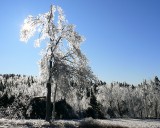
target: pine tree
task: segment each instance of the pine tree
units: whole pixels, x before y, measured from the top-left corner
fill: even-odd
[[[104,115],[101,110],[102,106],[100,103],[99,104],[95,95],[91,89],[91,91],[90,106],[92,106],[88,108],[87,111],[87,116],[90,116],[95,119],[100,118],[100,119],[104,118]]]

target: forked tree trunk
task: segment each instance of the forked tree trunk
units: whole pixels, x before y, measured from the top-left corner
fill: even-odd
[[[51,84],[49,83],[47,83],[47,91],[46,104],[46,119],[45,117],[46,121],[50,121],[51,117],[51,112],[52,114],[51,109]]]

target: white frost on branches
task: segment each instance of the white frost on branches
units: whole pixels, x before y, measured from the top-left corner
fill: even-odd
[[[96,79],[88,65],[87,60],[84,54],[83,55],[80,49],[80,44],[84,41],[84,37],[80,35],[79,34],[79,33],[75,31],[75,25],[69,24],[68,23],[66,19],[63,11],[61,7],[52,5],[50,10],[49,12],[42,14],[37,15],[39,16],[34,17],[30,15],[25,19],[20,32],[20,40],[26,42],[36,33],[34,32],[38,32],[38,37],[35,41],[34,46],[39,48],[42,42],[43,41],[48,42],[45,49],[41,52],[42,58],[39,63],[40,64],[41,74],[43,82],[47,82],[48,80],[53,79],[53,81],[60,81],[57,79],[63,79],[65,81],[66,78],[69,81],[73,80],[73,81],[77,82],[81,81],[85,79],[86,82],[91,80]],[[52,62],[52,67],[49,67],[50,62]],[[55,18],[56,14],[58,19],[56,20]]]

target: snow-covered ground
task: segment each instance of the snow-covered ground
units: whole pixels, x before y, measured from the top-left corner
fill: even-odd
[[[145,120],[141,119],[112,119],[108,120],[96,120],[103,124],[109,124],[114,125],[125,126],[131,128],[160,128],[160,120],[158,119],[152,120],[154,119],[143,119]]]
[[[38,128],[42,127],[46,128],[51,127],[65,128],[65,127],[70,128],[78,128],[81,123],[88,122],[100,124],[100,126],[119,126],[131,128],[160,128],[160,120],[156,119],[158,120],[147,119],[145,120],[137,119],[117,119],[101,120],[97,119],[97,120],[90,119],[76,120],[58,120],[53,123],[52,126],[47,122],[43,120],[19,120],[11,119],[13,120],[4,119],[0,119],[0,128],[26,128],[30,127],[30,128],[34,127]],[[80,127],[82,128],[82,126]]]

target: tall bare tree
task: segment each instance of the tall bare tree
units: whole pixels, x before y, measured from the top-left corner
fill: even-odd
[[[82,86],[87,85],[88,82],[96,79],[88,65],[87,60],[84,54],[81,52],[80,47],[81,44],[84,40],[83,36],[79,35],[79,33],[75,31],[75,26],[71,24],[69,24],[65,18],[65,17],[64,13],[61,7],[53,5],[51,5],[50,11],[46,13],[42,14],[37,15],[39,16],[34,17],[30,15],[24,20],[24,23],[22,27],[20,37],[21,41],[27,42],[29,38],[30,38],[34,35],[36,31],[39,33],[39,37],[35,40],[35,45],[36,47],[40,47],[41,42],[46,42],[47,44],[45,49],[43,49],[41,53],[42,57],[40,61],[41,80],[47,84],[47,86],[46,119],[48,121],[50,121],[51,117],[51,84],[54,85],[53,109],[52,117],[54,120],[55,116],[55,106],[57,87],[63,87],[64,83],[66,85],[70,85],[70,81],[73,81],[77,83],[77,86]],[[57,21],[55,17],[55,16],[58,16]]]

